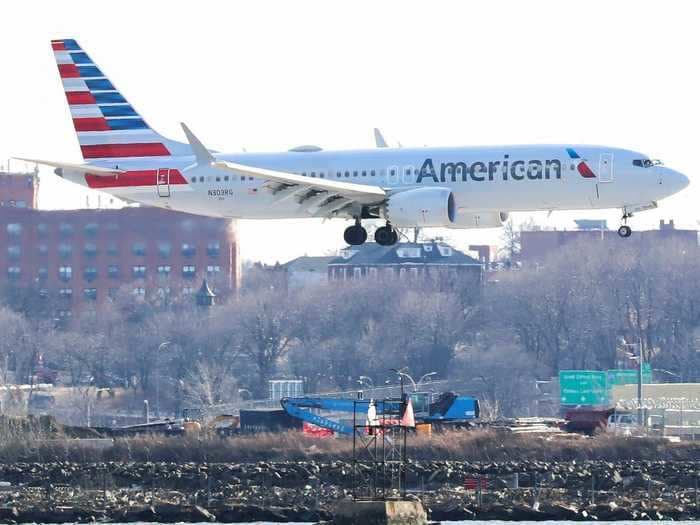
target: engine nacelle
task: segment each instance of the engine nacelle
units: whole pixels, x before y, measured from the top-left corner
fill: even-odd
[[[426,187],[403,191],[390,196],[384,208],[384,214],[386,218],[393,226],[402,227],[443,227],[452,226],[455,219],[455,203],[452,191],[447,188],[431,187]]]
[[[473,212],[466,212],[464,213],[458,212],[453,223],[448,226],[451,228],[459,228],[463,229],[476,228],[487,228],[500,227],[508,220],[509,214],[508,212],[496,212],[488,211],[480,212],[477,211]]]

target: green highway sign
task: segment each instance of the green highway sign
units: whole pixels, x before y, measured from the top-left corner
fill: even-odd
[[[590,405],[594,406],[607,405],[608,399],[607,376],[606,371],[574,370],[562,370],[559,375],[560,385],[560,403],[563,405]]]
[[[638,369],[612,369],[607,371],[607,378],[608,388],[611,389],[614,385],[637,384],[638,382]],[[652,383],[652,374],[651,367],[647,364],[642,365],[642,382],[646,384]]]
[[[612,369],[606,371],[584,370],[563,370],[559,372],[560,394],[560,405],[568,405],[607,406],[612,387],[616,385],[636,384],[638,380],[638,369]],[[652,371],[649,364],[643,364],[643,383],[648,384],[652,383]]]

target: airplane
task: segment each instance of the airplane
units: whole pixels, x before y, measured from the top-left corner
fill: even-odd
[[[344,232],[344,241],[353,246],[367,241],[367,232],[361,221],[375,219],[384,223],[374,231],[375,242],[388,247],[398,241],[397,227],[489,228],[502,226],[512,212],[607,209],[614,208],[623,210],[619,236],[628,238],[632,232],[626,221],[635,213],[657,207],[658,201],[682,190],[690,183],[686,176],[641,153],[613,147],[582,145],[538,145],[467,147],[389,147],[378,129],[374,129],[377,148],[329,152],[315,146],[301,146],[282,153],[220,153],[206,148],[185,124],[181,124],[188,143],[168,139],[154,131],[74,39],[53,40],[51,44],[85,163],[56,162],[36,159],[22,159],[54,167],[57,175],[80,185],[112,194],[127,201],[214,217],[255,219],[338,218],[355,221]]]

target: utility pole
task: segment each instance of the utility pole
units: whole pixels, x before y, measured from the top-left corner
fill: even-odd
[[[637,423],[643,428],[647,427],[644,423],[644,413],[642,405],[643,393],[643,365],[644,361],[641,335],[638,340],[638,378],[637,391],[638,413],[638,419]]]

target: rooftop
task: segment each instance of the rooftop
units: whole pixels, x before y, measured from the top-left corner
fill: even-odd
[[[435,241],[421,243],[398,243],[393,246],[382,246],[375,243],[366,243],[360,246],[350,246],[341,251],[340,255],[327,264],[332,265],[370,265],[425,264],[472,266],[482,266],[479,261],[444,243]]]

